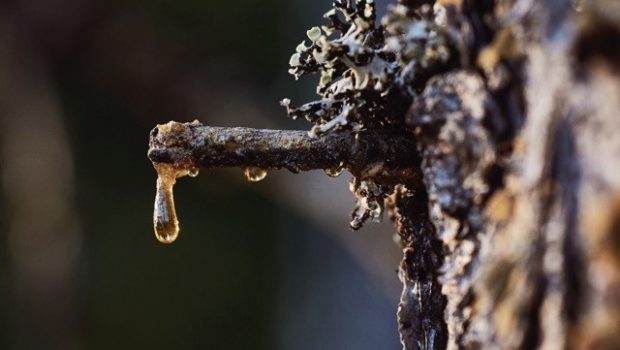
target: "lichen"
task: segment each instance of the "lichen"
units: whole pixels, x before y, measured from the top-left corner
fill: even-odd
[[[406,110],[416,93],[417,80],[429,77],[428,71],[449,60],[450,50],[441,24],[431,6],[412,7],[401,4],[390,7],[386,16],[378,24],[374,0],[337,0],[324,16],[329,23],[321,27],[314,27],[307,31],[308,40],[300,42],[290,60],[290,72],[296,78],[310,74],[320,75],[317,90],[320,99],[297,107],[288,99],[283,99],[281,103],[292,119],[303,118],[314,124],[308,134],[313,137],[335,130],[349,130],[354,133],[371,129],[404,127]],[[369,217],[379,221],[385,198],[394,190],[393,186],[380,185],[375,176],[381,172],[381,165],[359,175],[360,179],[353,179],[351,189],[358,201],[352,216],[351,227],[358,230]]]

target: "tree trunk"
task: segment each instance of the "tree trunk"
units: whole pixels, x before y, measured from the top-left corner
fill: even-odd
[[[412,231],[432,237],[407,239],[402,269],[404,287],[399,317],[405,349],[457,348],[546,349],[620,349],[620,136],[620,1],[585,1],[578,3],[559,0],[553,1],[447,1],[449,25],[461,54],[462,68],[431,78],[420,95],[415,97],[406,122],[415,129],[420,146],[424,188],[418,192],[428,194],[427,213],[397,211],[397,221],[430,219],[433,228],[424,227]],[[447,332],[436,318],[442,304],[437,287],[447,301],[443,314]],[[443,241],[443,250],[426,250],[430,238]],[[434,254],[442,254],[443,266],[433,274]],[[419,252],[426,254],[429,261],[420,261]],[[475,56],[475,69],[467,68]]]

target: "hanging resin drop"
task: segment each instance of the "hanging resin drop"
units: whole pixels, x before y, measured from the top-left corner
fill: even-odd
[[[325,174],[331,177],[337,177],[341,175],[344,170],[344,162],[342,162],[337,166],[332,168],[328,168],[324,169]]]
[[[379,202],[373,203],[374,205],[369,208],[370,210],[370,218],[371,216],[373,222],[379,223],[382,221],[383,207]]]
[[[199,174],[199,168],[193,167],[188,170],[188,176],[193,177],[197,177]]]
[[[267,175],[267,171],[263,169],[255,167],[247,167],[245,168],[244,169],[244,175],[247,181],[254,182],[258,182],[264,179]]]
[[[153,220],[155,235],[158,241],[162,243],[169,244],[173,242],[177,239],[180,229],[175,207],[173,191],[173,187],[177,178],[188,174],[188,170],[182,170],[176,169],[170,165],[166,164],[158,164],[154,164],[158,174],[156,189],[156,195],[155,199]]]

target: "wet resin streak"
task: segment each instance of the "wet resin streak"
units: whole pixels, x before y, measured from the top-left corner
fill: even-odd
[[[177,169],[170,165],[161,163],[153,163],[158,175],[156,189],[156,195],[155,199],[153,220],[155,235],[158,241],[167,244],[174,242],[177,239],[180,229],[179,223],[175,208],[173,188],[177,178],[188,175],[197,176],[197,170]]]

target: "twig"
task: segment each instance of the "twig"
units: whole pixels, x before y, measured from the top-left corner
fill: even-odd
[[[203,126],[199,122],[187,123],[168,122],[153,129],[151,133],[148,156],[152,162],[169,163],[181,168],[204,167],[255,167],[265,169],[274,169],[285,168],[294,172],[341,167],[345,167],[355,175],[361,175],[373,168],[390,169],[410,169],[419,165],[415,139],[411,133],[401,129],[371,130],[355,132],[349,131],[335,131],[316,137],[309,137],[306,131],[294,131],[215,127]]]

